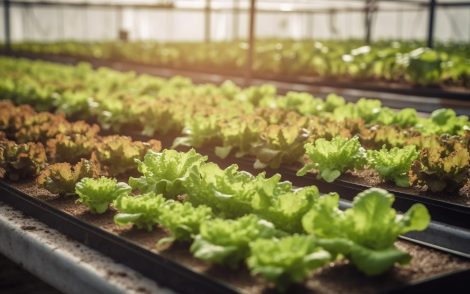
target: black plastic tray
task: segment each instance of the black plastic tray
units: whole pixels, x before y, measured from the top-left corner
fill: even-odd
[[[53,207],[46,202],[33,198],[4,182],[0,179],[0,201],[4,202],[14,207],[48,225],[71,238],[84,244],[142,273],[149,278],[154,280],[161,285],[183,293],[239,293],[236,289],[226,284],[216,280],[208,276],[197,273],[185,267],[122,238],[83,221]]]
[[[51,206],[46,202],[31,197],[1,180],[0,185],[1,196],[0,200],[43,222],[64,234],[140,272],[144,275],[154,280],[161,285],[183,293],[239,293],[238,289],[203,274],[197,273],[185,267],[122,238],[76,218]],[[437,275],[418,282],[403,285],[399,285],[395,288],[389,289],[384,289],[383,293],[419,293],[439,289],[461,289],[466,286],[470,273],[470,269]],[[439,230],[431,234],[439,234],[443,232]],[[341,205],[350,205],[343,201]]]

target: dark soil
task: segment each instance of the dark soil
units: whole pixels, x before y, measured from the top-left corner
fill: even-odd
[[[470,268],[470,261],[462,258],[406,241],[397,241],[396,246],[407,252],[413,257],[410,263],[406,265],[398,265],[387,273],[378,277],[367,277],[345,261],[338,261],[318,270],[302,285],[298,285],[289,289],[289,293],[374,293],[431,278],[437,275],[453,272]],[[269,286],[258,279],[251,276],[245,267],[235,270],[226,267],[212,266],[193,257],[189,250],[190,244],[177,242],[172,244],[157,248],[156,243],[168,235],[161,227],[150,231],[136,229],[131,226],[125,226],[121,227],[114,224],[113,217],[116,212],[112,209],[101,215],[90,214],[86,207],[76,203],[76,197],[59,197],[37,187],[34,182],[12,185],[31,196],[45,201],[49,204],[88,223],[95,225],[110,233],[114,234],[131,241],[153,252],[185,266],[195,271],[221,280],[236,287],[246,293],[257,293],[270,292]]]

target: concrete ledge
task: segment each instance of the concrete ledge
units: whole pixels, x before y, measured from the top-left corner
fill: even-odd
[[[26,269],[62,292],[71,294],[98,293],[175,293],[170,290],[159,286],[153,281],[148,279],[137,272],[79,243],[68,238],[40,222],[25,215],[0,201],[0,252],[22,266]]]

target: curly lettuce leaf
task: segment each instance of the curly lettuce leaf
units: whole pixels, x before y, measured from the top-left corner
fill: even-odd
[[[293,233],[302,231],[302,226],[301,222],[303,215],[311,209],[314,203],[320,195],[317,187],[313,186],[300,188],[294,190],[289,182],[280,182],[280,175],[277,174],[270,178],[262,180],[258,180],[255,187],[256,191],[252,201],[252,207],[255,213],[261,217],[273,223],[278,228]]]
[[[426,134],[443,134],[458,135],[462,135],[465,131],[470,129],[470,125],[467,116],[458,116],[453,109],[444,109],[439,109],[432,112],[430,118],[424,118],[420,119],[416,127],[422,132]]]
[[[209,207],[202,205],[195,207],[190,204],[192,203],[186,202],[182,203],[174,200],[168,200],[160,212],[159,223],[169,231],[171,237],[164,239],[163,243],[174,240],[189,241],[194,236],[198,234],[201,224],[212,218],[212,211]]]
[[[13,181],[17,181],[21,179],[26,179],[37,176],[47,161],[46,153],[42,144],[31,142],[18,144],[12,141],[4,140],[0,140],[0,178],[7,177]]]
[[[179,195],[186,193],[183,183],[186,182],[189,172],[192,166],[199,166],[208,159],[207,157],[200,155],[193,149],[185,153],[172,150],[164,150],[160,152],[149,150],[142,161],[137,160],[138,166],[138,171],[143,175],[138,178],[129,178],[129,185],[135,189],[137,189],[142,193],[154,192],[157,194],[162,194],[168,198],[173,198]]]
[[[126,195],[122,195],[115,200],[114,199],[113,206],[120,212],[114,216],[114,222],[119,225],[133,224],[138,228],[150,231],[154,225],[159,223],[159,219],[163,205],[165,204],[165,200],[162,195],[156,195],[152,192],[145,194],[136,196]]]
[[[82,160],[73,166],[68,163],[58,163],[47,166],[44,170],[42,170],[37,179],[38,186],[47,190],[52,193],[62,195],[74,194],[76,184],[82,179],[86,177],[91,178],[95,178],[99,176],[99,167],[94,162],[84,159],[80,159]]]
[[[344,255],[360,270],[369,275],[379,275],[397,263],[404,263],[409,260],[409,256],[395,248],[394,243],[400,235],[412,231],[422,231],[428,227],[430,220],[430,216],[426,208],[421,204],[415,204],[404,214],[400,215],[391,207],[395,197],[383,189],[371,188],[357,195],[353,203],[353,207],[342,212],[338,208],[339,196],[326,196],[319,199],[312,210],[305,215],[302,221],[304,230],[318,238],[321,246],[332,253]]]
[[[409,172],[413,163],[418,157],[419,153],[414,145],[409,145],[402,148],[395,147],[389,150],[384,147],[380,150],[367,150],[367,160],[369,165],[378,172],[382,179],[393,181],[397,186],[404,187],[410,186]]]
[[[195,205],[199,205],[203,204],[211,207],[215,213],[225,217],[238,217],[251,212],[251,202],[254,192],[252,188],[255,178],[253,175],[243,171],[238,171],[238,165],[232,165],[223,170],[217,165],[213,163],[209,163],[201,166],[196,166],[192,167],[184,184],[186,191],[188,191],[188,200]]]
[[[264,238],[270,238],[280,234],[272,224],[253,215],[247,215],[234,220],[228,219],[215,219],[201,224],[199,236],[197,235],[191,247],[191,251],[195,257],[212,263],[221,264],[225,264],[234,268],[249,255],[249,243],[253,240]]]
[[[102,177],[97,179],[89,178],[84,178],[76,184],[75,191],[79,198],[76,202],[86,205],[92,213],[103,214],[108,208],[109,204],[122,195],[128,195],[131,191],[131,187],[125,183],[121,182],[118,183],[116,179]]]
[[[305,144],[306,154],[311,161],[297,172],[297,176],[302,176],[311,170],[318,170],[318,177],[330,183],[332,182],[348,169],[358,168],[364,165],[365,157],[365,150],[361,146],[358,137],[354,137],[350,139],[340,137],[336,137],[329,141],[323,138],[317,139],[314,144],[310,143]]]
[[[316,241],[312,236],[298,235],[294,235],[278,239],[258,239],[250,243],[251,254],[247,261],[248,266],[252,274],[258,274],[268,281],[274,283],[280,290],[284,290],[292,283],[300,283],[314,270],[326,264],[332,260],[331,254],[318,246]]]

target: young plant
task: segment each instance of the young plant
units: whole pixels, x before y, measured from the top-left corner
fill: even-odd
[[[0,140],[0,178],[7,177],[13,181],[30,178],[37,176],[47,161],[45,149],[41,143],[33,143],[31,142],[18,144],[12,141],[4,140]]]
[[[347,170],[362,167],[365,161],[365,150],[361,146],[358,137],[354,137],[350,139],[346,139],[341,137],[336,137],[329,141],[322,138],[316,140],[314,144],[308,142],[305,146],[306,154],[310,161],[301,169],[297,173],[298,176],[302,176],[311,170],[317,170],[318,174],[317,177],[331,183]]]
[[[143,176],[136,178],[130,177],[129,183],[134,189],[138,189],[142,193],[154,192],[162,195],[167,198],[173,198],[181,194],[187,193],[182,183],[187,179],[189,171],[192,166],[199,166],[208,159],[192,150],[185,153],[167,149],[161,152],[149,151],[145,156],[143,161],[137,160],[138,170]]]
[[[98,161],[102,168],[103,172],[110,176],[116,176],[134,171],[136,167],[135,161],[143,159],[148,150],[152,150],[158,152],[161,148],[161,143],[156,140],[151,140],[148,142],[132,141],[131,137],[121,136],[109,136],[101,138],[101,141],[96,144],[96,148],[92,155],[93,159]]]
[[[339,196],[325,196],[320,198],[312,209],[302,219],[304,230],[317,238],[317,244],[331,253],[344,255],[361,271],[368,275],[378,275],[393,267],[395,263],[405,264],[411,259],[410,255],[397,249],[394,244],[399,235],[412,231],[421,231],[427,228],[430,222],[430,215],[423,204],[415,204],[404,214],[398,214],[392,207],[394,196],[383,189],[371,188],[357,195],[354,200],[352,208],[342,211],[338,209],[339,201]]]
[[[288,286],[293,283],[301,283],[314,270],[325,265],[333,259],[329,252],[318,246],[314,237],[302,235],[294,235],[278,239],[257,239],[250,243],[251,254],[247,261],[247,264],[252,274],[259,274],[266,280],[275,284],[280,291],[285,291]]]
[[[89,158],[95,146],[95,140],[93,137],[89,137],[82,135],[67,135],[59,134],[54,138],[47,141],[47,150],[49,157],[55,162],[67,162],[72,163],[76,162],[82,158]]]
[[[114,179],[103,177],[95,179],[91,178],[84,178],[79,182],[76,185],[75,191],[79,198],[76,202],[86,205],[92,213],[103,214],[108,208],[109,204],[119,197],[130,193],[132,189],[127,184],[122,182],[118,183],[116,179]]]
[[[412,168],[412,180],[416,185],[425,186],[433,192],[438,192],[446,190],[453,191],[463,186],[469,176],[470,164],[470,153],[467,147],[463,144],[459,142],[455,142],[452,144],[446,144],[447,149],[435,148],[426,148],[420,151],[419,159],[414,164]]]
[[[74,166],[68,163],[58,163],[47,166],[40,174],[37,180],[38,186],[45,189],[54,194],[65,195],[74,194],[76,184],[83,178],[95,178],[99,176],[99,167],[94,162],[83,159]]]
[[[159,220],[160,224],[170,232],[170,237],[160,240],[159,243],[171,242],[175,240],[188,241],[194,236],[198,234],[201,224],[212,218],[212,212],[209,207],[202,205],[195,207],[190,204],[192,203],[186,202],[182,203],[174,200],[169,200],[161,211]]]
[[[228,219],[215,219],[202,223],[199,234],[196,237],[191,247],[191,251],[196,258],[218,264],[224,264],[234,268],[249,255],[249,243],[253,240],[264,238],[271,238],[280,234],[274,227],[274,225],[253,215],[247,215],[234,220]]]
[[[402,148],[395,147],[389,150],[384,147],[380,150],[367,150],[367,160],[369,165],[378,172],[382,179],[393,181],[397,186],[403,187],[407,187],[410,185],[409,172],[413,163],[418,157],[419,154],[414,145],[409,145]]]
[[[154,225],[159,223],[159,219],[162,208],[165,204],[165,198],[161,195],[156,195],[151,192],[140,196],[123,195],[114,200],[113,206],[120,212],[114,216],[114,222],[119,225],[133,224],[138,228],[150,231]]]

